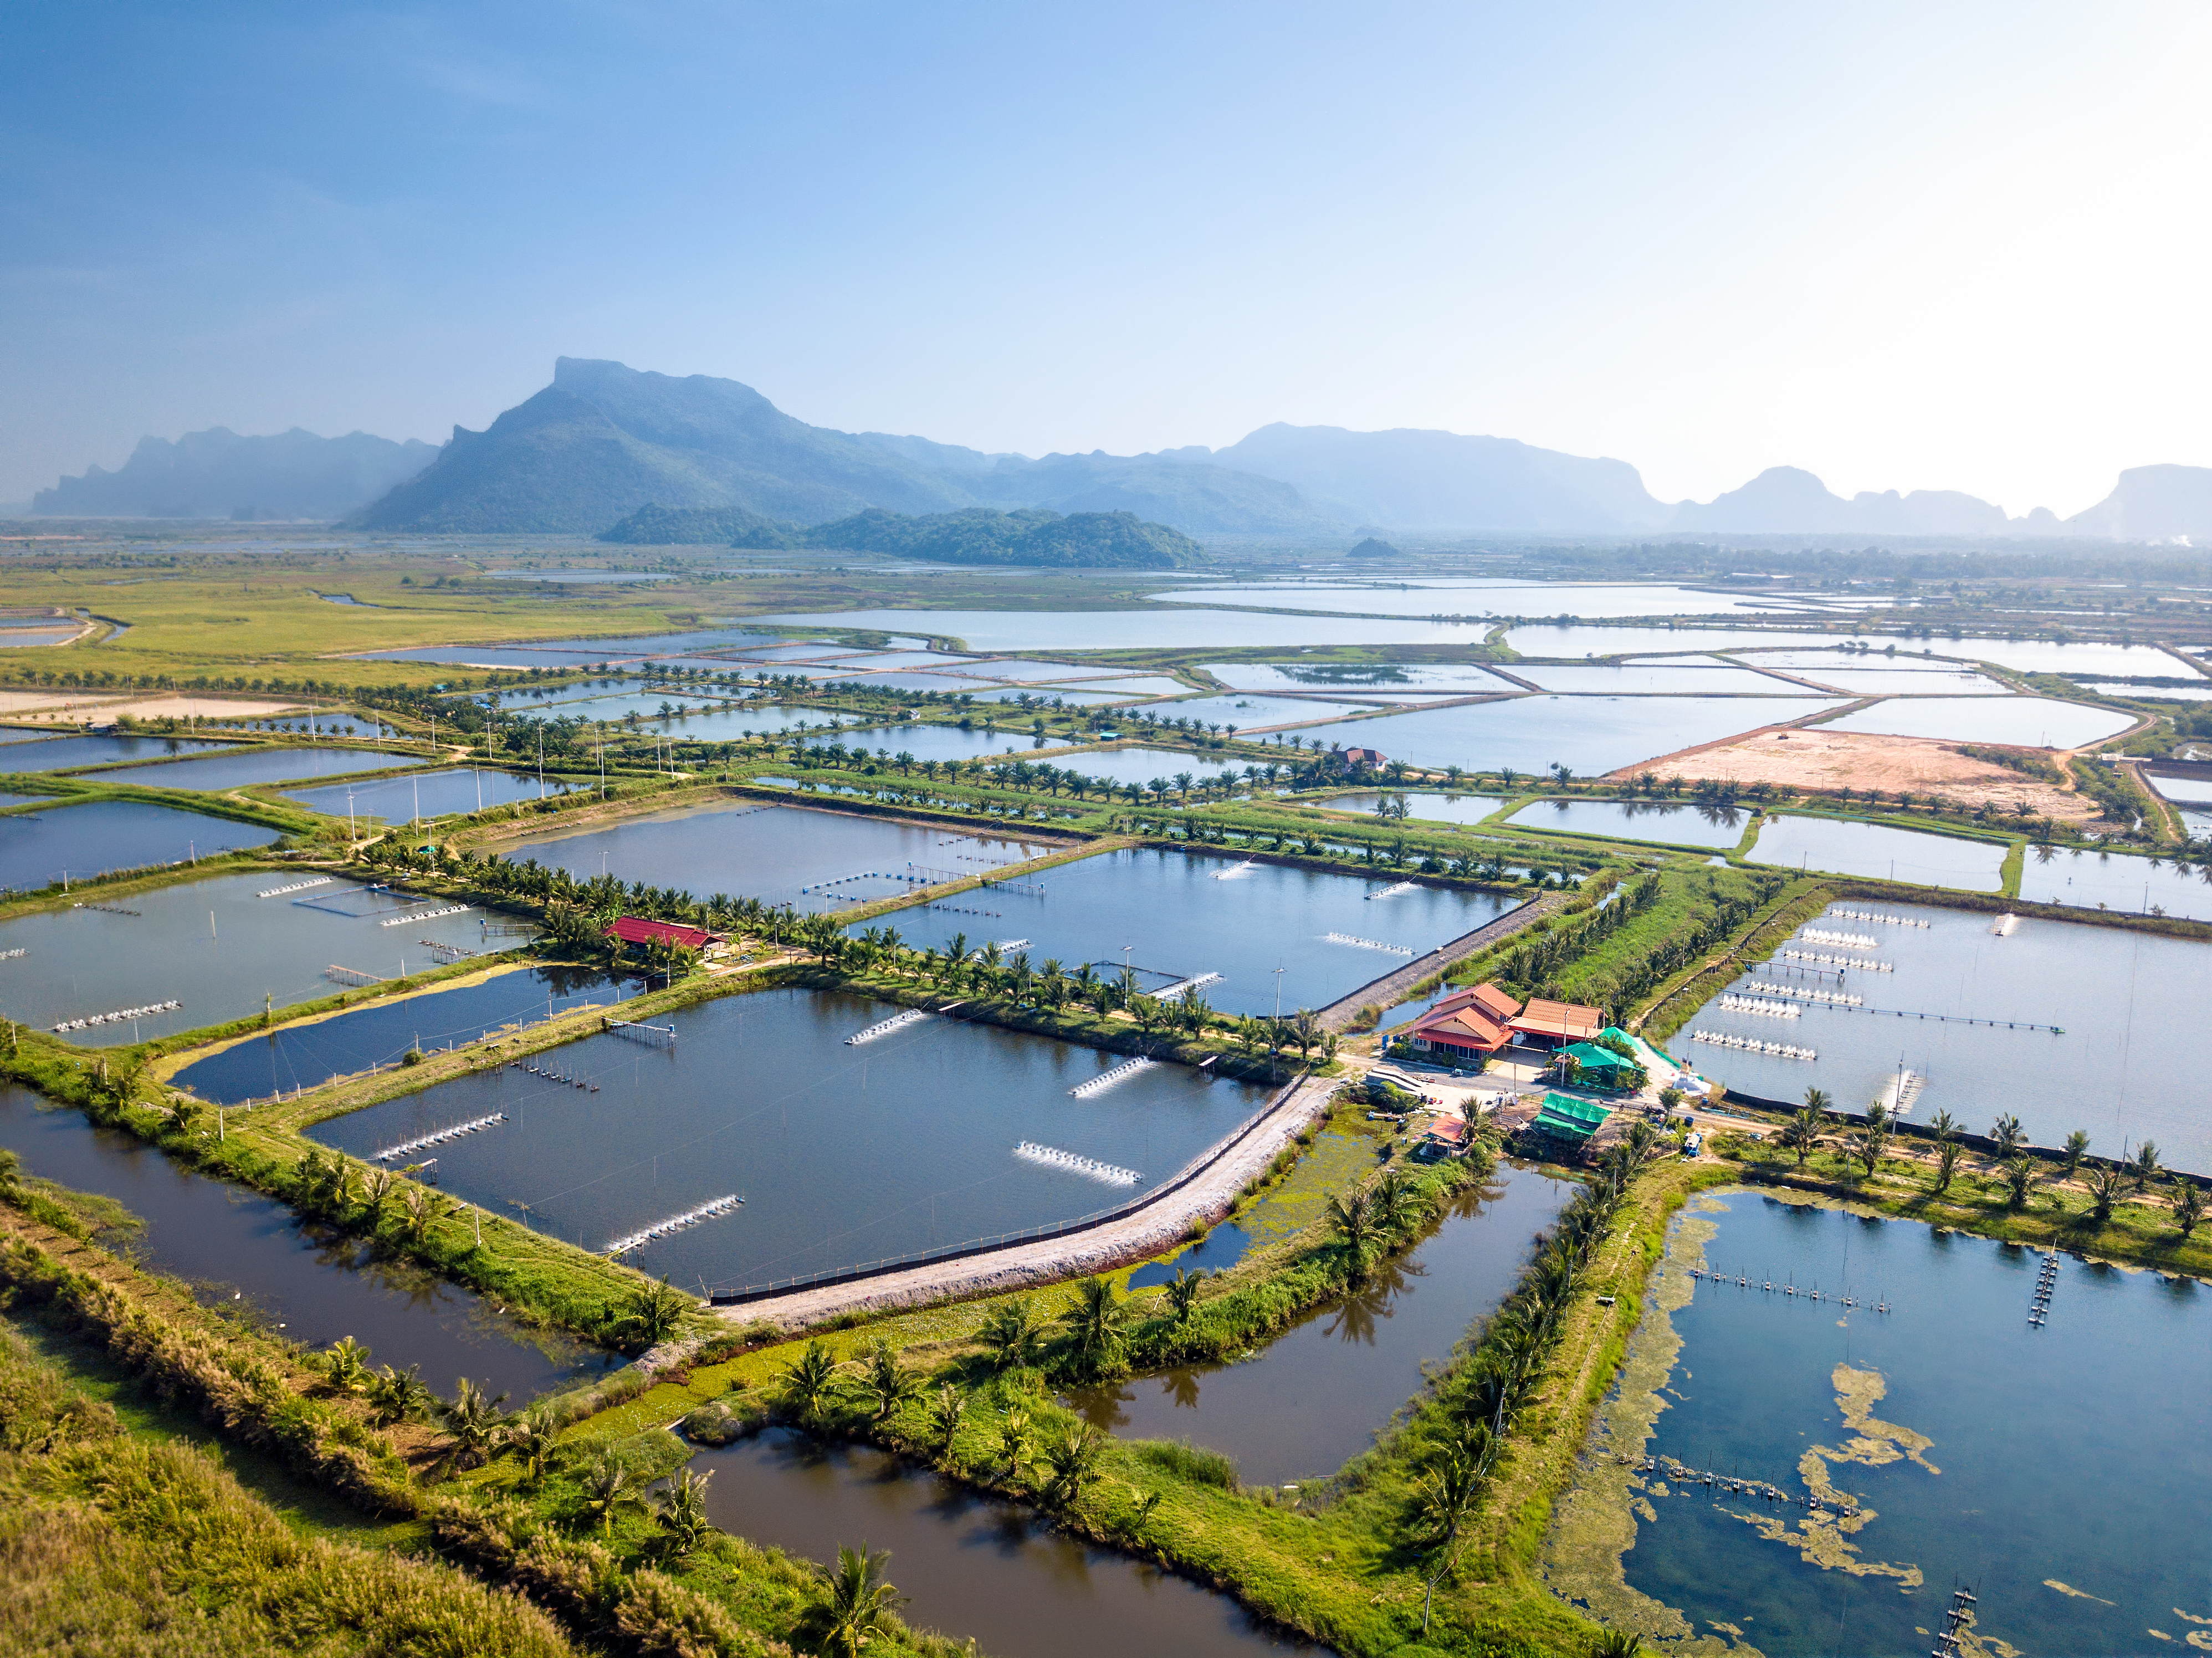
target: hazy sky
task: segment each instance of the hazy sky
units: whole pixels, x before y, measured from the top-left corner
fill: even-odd
[[[126,455],[137,437],[213,426],[446,438],[538,390],[559,354],[740,378],[805,420],[1032,452],[1229,443],[1264,422],[1449,428],[1630,460],[1660,498],[1709,497],[1774,463],[1809,466],[1837,489],[1964,488],[2008,507],[2081,510],[2131,464],[2212,461],[2210,10],[2200,4],[1427,6],[839,4],[155,5],[14,0],[0,32],[0,501]]]

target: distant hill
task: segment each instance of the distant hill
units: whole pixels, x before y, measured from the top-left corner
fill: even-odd
[[[975,507],[951,513],[910,517],[874,509],[805,531],[799,540],[810,548],[898,555],[922,561],[960,563],[1100,568],[1166,568],[1203,561],[1203,548],[1168,525],[1144,522],[1127,512],[1061,513],[1036,507],[1007,513]]]
[[[1800,468],[1770,467],[1744,486],[1703,505],[1689,501],[1676,506],[1668,527],[1675,531],[1714,533],[1855,534],[1946,536],[2004,535],[2011,526],[2002,508],[1972,496],[1954,491],[1862,492],[1847,501],[1830,492],[1818,477]]]
[[[359,432],[331,439],[296,428],[277,435],[243,436],[221,427],[185,434],[173,442],[146,436],[121,468],[111,473],[96,465],[35,495],[31,510],[47,515],[332,519],[354,512],[428,465],[438,451],[418,440],[398,442]]]
[[[2197,544],[2212,539],[2212,468],[2162,465],[2124,470],[2114,490],[2104,501],[2064,522],[2064,529],[2074,533],[2135,541],[2160,541],[2186,537]]]
[[[482,434],[458,428],[434,465],[359,515],[361,527],[413,531],[597,532],[653,501],[672,508],[737,507],[765,518],[817,523],[874,506],[922,513],[971,504],[973,496],[900,455],[854,436],[799,422],[738,382],[700,375],[679,378],[633,370],[617,362],[557,359],[553,385],[501,416]]]
[[[1033,461],[1019,456],[996,456],[993,468],[969,485],[986,500],[999,506],[1037,506],[1067,513],[1128,512],[1196,534],[1265,537],[1333,536],[1344,527],[1333,517],[1316,508],[1288,482],[1206,461],[1202,449],[1194,459],[1185,451],[1171,455],[1053,454]]]
[[[1387,558],[1401,556],[1400,550],[1391,544],[1373,537],[1368,537],[1352,548],[1346,556],[1355,558]]]
[[[651,502],[594,537],[601,543],[656,545],[722,545],[747,548],[779,549],[794,546],[798,526],[778,523],[739,507],[669,508]]]

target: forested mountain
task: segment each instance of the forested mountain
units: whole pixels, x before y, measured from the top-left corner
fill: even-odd
[[[888,554],[933,562],[1097,568],[1162,568],[1200,562],[1205,555],[1198,544],[1169,526],[1142,521],[1128,512],[1060,513],[1037,507],[1006,513],[988,508],[969,508],[950,513],[910,516],[875,508],[814,527],[771,522],[739,509],[669,509],[650,503],[597,537],[603,542],[657,544],[728,544],[744,548],[799,549]]]
[[[298,428],[276,435],[244,436],[218,427],[185,434],[173,442],[149,436],[142,440],[123,467],[111,473],[94,464],[82,476],[62,477],[55,488],[37,493],[33,511],[50,515],[327,519],[353,512],[428,465],[438,451],[418,440],[401,443],[360,432],[328,439]]]

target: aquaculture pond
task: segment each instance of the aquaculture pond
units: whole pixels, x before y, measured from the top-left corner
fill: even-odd
[[[1310,664],[1208,663],[1202,670],[1225,685],[1249,690],[1338,691],[1349,695],[1433,695],[1475,694],[1514,689],[1510,682],[1474,665],[1316,661]]]
[[[1512,628],[1505,636],[1505,645],[1525,658],[1577,660],[1585,658],[1747,650],[1763,647],[1784,647],[1820,644],[1829,636],[1817,631],[1771,631],[1748,628],[1608,626],[1571,622],[1567,623],[1531,623]],[[1520,672],[1519,665],[1507,665],[1511,671]]]
[[[650,657],[777,644],[783,635],[747,628],[704,629],[625,638],[568,639],[517,644],[406,648],[361,653],[365,659],[398,660],[498,666],[591,667],[599,663],[631,664]]]
[[[1717,665],[1705,659],[1691,659],[1686,665],[1669,658],[1656,663],[1634,663],[1618,665],[1590,664],[1518,664],[1509,671],[1548,692],[1638,695],[1815,695],[1751,668]]]
[[[469,767],[425,770],[366,782],[335,784],[285,792],[285,797],[320,812],[363,822],[374,818],[398,823],[456,813],[472,813],[483,808],[562,794],[579,785],[557,778],[520,774],[492,768]]]
[[[1530,695],[1501,701],[1455,706],[1306,728],[1299,733],[1309,747],[1336,744],[1376,747],[1391,759],[1425,768],[1492,771],[1505,767],[1536,775],[1561,762],[1578,775],[1601,774],[1766,726],[1800,720],[1839,704],[1816,697],[1680,697]]]
[[[792,806],[724,803],[651,814],[609,825],[532,836],[500,844],[499,852],[518,861],[531,858],[583,880],[610,873],[627,884],[689,890],[702,900],[717,893],[816,910],[894,896],[928,884],[1026,859],[1054,848],[1049,842],[945,833],[945,829],[888,818]]]
[[[801,1434],[780,1428],[694,1457],[693,1469],[712,1475],[704,1498],[714,1524],[763,1545],[827,1562],[862,1540],[891,1553],[887,1576],[910,1600],[901,1611],[911,1623],[975,1643],[995,1658],[1127,1658],[1139,1654],[1173,1655],[1175,1658],[1246,1658],[1249,1655],[1316,1650],[1261,1630],[1234,1601],[1115,1552],[1091,1547],[1048,1527],[1027,1508],[990,1499],[867,1448],[823,1445]]]
[[[2038,697],[2008,695],[1995,697],[1918,698],[1908,701],[1886,701],[1825,723],[1822,730],[2070,750],[2113,735],[2134,723],[2134,716],[2122,712]]]
[[[1289,725],[1315,723],[1372,710],[1375,704],[1241,692],[1179,701],[1154,710],[1166,718],[1198,720],[1229,730],[1248,732]]]
[[[633,692],[580,697],[542,704],[509,702],[501,709],[501,724],[507,726],[514,718],[577,720],[597,724],[613,724],[631,720],[658,723],[664,716],[664,710],[672,711],[668,717],[698,716],[723,710],[726,699],[711,699],[654,688],[643,688]],[[515,742],[527,743],[526,732],[513,738]]]
[[[1013,884],[901,912],[890,920],[909,946],[943,946],[957,933],[975,950],[988,940],[1027,952],[1034,966],[1056,958],[1069,973],[1089,963],[1102,974],[1119,972],[1126,958],[1150,991],[1213,974],[1200,992],[1212,1006],[1244,1015],[1273,1012],[1279,999],[1282,1011],[1322,1007],[1522,903],[1522,898],[1478,890],[1451,890],[1383,875],[1370,879],[1207,855],[1152,849],[1121,849],[1062,864]]]
[[[2048,1256],[2031,1249],[1735,1191],[1697,1199],[1676,1220],[1616,1399],[1604,1409],[1581,1486],[1563,1506],[1546,1553],[1551,1586],[1616,1623],[1658,1637],[1705,1637],[1694,1651],[1917,1658],[1934,1648],[1955,1586],[1972,1591],[1972,1651],[2114,1655],[2180,1649],[2212,1623],[2212,1396],[2202,1384],[2212,1337],[2212,1297],[2203,1284],[2059,1256],[2045,1322],[2029,1321]],[[1756,1482],[1778,1497],[1685,1479],[1681,1468]],[[1643,1455],[1661,1461],[1639,1474],[1620,1462]]]
[[[1176,589],[1147,596],[1157,602],[1243,606],[1267,609],[1424,617],[1443,615],[1513,616],[1537,610],[1588,617],[1711,615],[1773,608],[1760,599],[1662,585],[1554,583],[1504,580],[1397,583],[1371,586],[1346,581],[1322,581]]]
[[[44,811],[0,817],[0,890],[33,890],[73,879],[79,882],[111,871],[170,864],[236,849],[266,845],[279,837],[276,829],[136,801],[102,800],[72,805],[58,802]]]
[[[839,732],[828,740],[844,743],[848,748],[864,748],[884,757],[905,753],[922,761],[963,760],[974,757],[994,757],[1010,753],[1027,755],[1038,746],[1036,740],[1009,715],[996,730],[987,729],[980,717],[972,729],[963,730],[957,726],[917,724],[864,727]]]
[[[1407,817],[1413,820],[1472,824],[1484,821],[1505,803],[1505,797],[1471,793],[1390,791],[1355,793],[1302,802],[1333,811],[1374,814],[1384,800],[1405,803]]]
[[[1409,644],[1476,647],[1484,642],[1482,623],[1452,623],[1407,619],[1297,616],[1218,609],[1160,609],[1072,612],[874,609],[762,618],[769,625],[890,630],[925,628],[933,635],[959,639],[967,648],[979,652],[1140,649]]]
[[[1424,1387],[1424,1364],[1444,1361],[1473,1321],[1496,1309],[1531,1257],[1534,1238],[1572,1195],[1574,1186],[1527,1167],[1502,1163],[1491,1181],[1464,1191],[1437,1229],[1405,1257],[1377,1264],[1363,1288],[1302,1316],[1283,1334],[1238,1364],[1177,1367],[1164,1373],[1073,1392],[1075,1406],[1095,1424],[1127,1437],[1183,1439],[1231,1455],[1244,1482],[1271,1485],[1328,1476],[1368,1447],[1397,1410]],[[1194,1270],[1208,1264],[1194,1254]]]
[[[203,1099],[230,1105],[319,1085],[332,1078],[395,1064],[412,1048],[428,1051],[459,1046],[504,1029],[520,1029],[580,1008],[613,1007],[645,989],[644,981],[592,968],[547,965],[500,971],[473,983],[366,1004],[356,1009],[258,1033],[234,1042],[179,1070],[170,1081]]]
[[[847,1040],[901,1013],[897,1006],[851,994],[793,989],[728,996],[656,1021],[674,1037],[610,1031],[534,1057],[540,1072],[503,1066],[318,1125],[315,1136],[363,1157],[453,1125],[504,1112],[501,1125],[439,1147],[444,1188],[595,1251],[726,1196],[744,1199],[744,1206],[640,1246],[625,1256],[641,1269],[694,1287],[766,1283],[1069,1219],[1108,1207],[1167,1177],[1259,1108],[1266,1091],[1177,1066],[1152,1066],[1081,1097],[1069,1091],[1124,1064],[1121,1055],[930,1015],[854,1045]],[[1136,1175],[1131,1184],[1016,1151],[1025,1142]]]
[[[204,1301],[250,1314],[289,1339],[321,1347],[349,1334],[368,1347],[374,1363],[419,1367],[424,1382],[448,1395],[461,1375],[511,1395],[510,1404],[587,1379],[620,1363],[616,1357],[557,1333],[530,1327],[483,1298],[333,1230],[302,1223],[286,1206],[242,1186],[193,1173],[128,1133],[94,1126],[75,1108],[46,1107],[30,1090],[0,1084],[0,1145],[19,1153],[27,1174],[120,1202],[144,1224],[110,1242],[149,1267],[191,1283]]]
[[[0,1013],[50,1029],[69,1023],[68,1040],[88,1046],[112,1046],[197,1029],[335,993],[340,987],[325,974],[333,965],[380,979],[432,965],[431,943],[470,949],[481,947],[481,926],[475,910],[441,915],[451,905],[342,878],[265,870],[207,878],[115,896],[94,890],[0,922],[0,953],[21,949],[23,957],[0,960]]]
[[[1894,880],[1917,884],[1995,893],[2002,886],[2001,870],[2008,848],[2003,842],[1918,832],[1882,825],[1820,817],[1784,815],[1767,817],[1747,858],[1753,863]]]
[[[150,760],[232,747],[227,744],[189,738],[76,735],[0,744],[0,772],[45,771],[131,761]]]
[[[1731,849],[1740,842],[1751,814],[1734,807],[1630,800],[1612,801],[1544,799],[1524,807],[1508,820],[1516,829],[1543,829],[1662,844]]]
[[[1819,1086],[1850,1112],[1890,1096],[1901,1067],[1922,1085],[1908,1089],[1906,1116],[1923,1123],[1944,1108],[1971,1130],[1984,1133],[2000,1114],[2017,1114],[2034,1144],[2056,1147],[2075,1128],[2089,1133],[2096,1153],[2112,1157],[2150,1139],[2168,1165],[2212,1174],[2212,1120],[2203,1111],[2192,1045],[2174,1036],[2193,1029],[2212,969],[2212,944],[2091,925],[2019,918],[2002,934],[1992,915],[1884,903],[1840,906],[1929,922],[1924,929],[1829,915],[1809,923],[1813,931],[1876,939],[1874,949],[1793,936],[1771,962],[1724,992],[1773,1002],[1797,1000],[1774,986],[1860,998],[1858,1007],[1806,1001],[1798,1017],[1723,1008],[1717,994],[1665,1046],[1670,1054],[1735,1091],[1792,1104]],[[1812,1061],[1726,1048],[1693,1039],[1698,1029],[1813,1049]]]
[[[1054,761],[1063,770],[1073,770],[1088,778],[1105,778],[1121,786],[1148,786],[1156,780],[1165,781],[1172,791],[1177,774],[1189,774],[1194,780],[1216,778],[1224,769],[1241,774],[1245,762],[1243,756],[1231,754],[1211,755],[1162,748],[1126,747],[1107,750],[1088,750],[1054,756]]]
[[[2212,886],[2203,868],[2106,851],[2032,847],[2027,850],[2019,895],[2027,901],[2143,914],[2155,913],[2200,920],[2212,919]]]
[[[1942,671],[1840,667],[1790,670],[1797,677],[1857,696],[2008,696],[2013,695],[2002,683],[1971,670],[1954,670],[1947,663]],[[1753,657],[1747,659],[1763,663],[1765,659]]]
[[[275,747],[256,746],[214,756],[80,774],[85,780],[130,784],[142,786],[198,790],[232,789],[253,785],[386,769],[411,763],[418,756],[336,747]]]

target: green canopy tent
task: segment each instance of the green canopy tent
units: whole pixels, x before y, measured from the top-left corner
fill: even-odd
[[[1542,1133],[1578,1145],[1587,1143],[1612,1114],[1611,1108],[1601,1103],[1552,1092],[1547,1094],[1531,1127]]]

